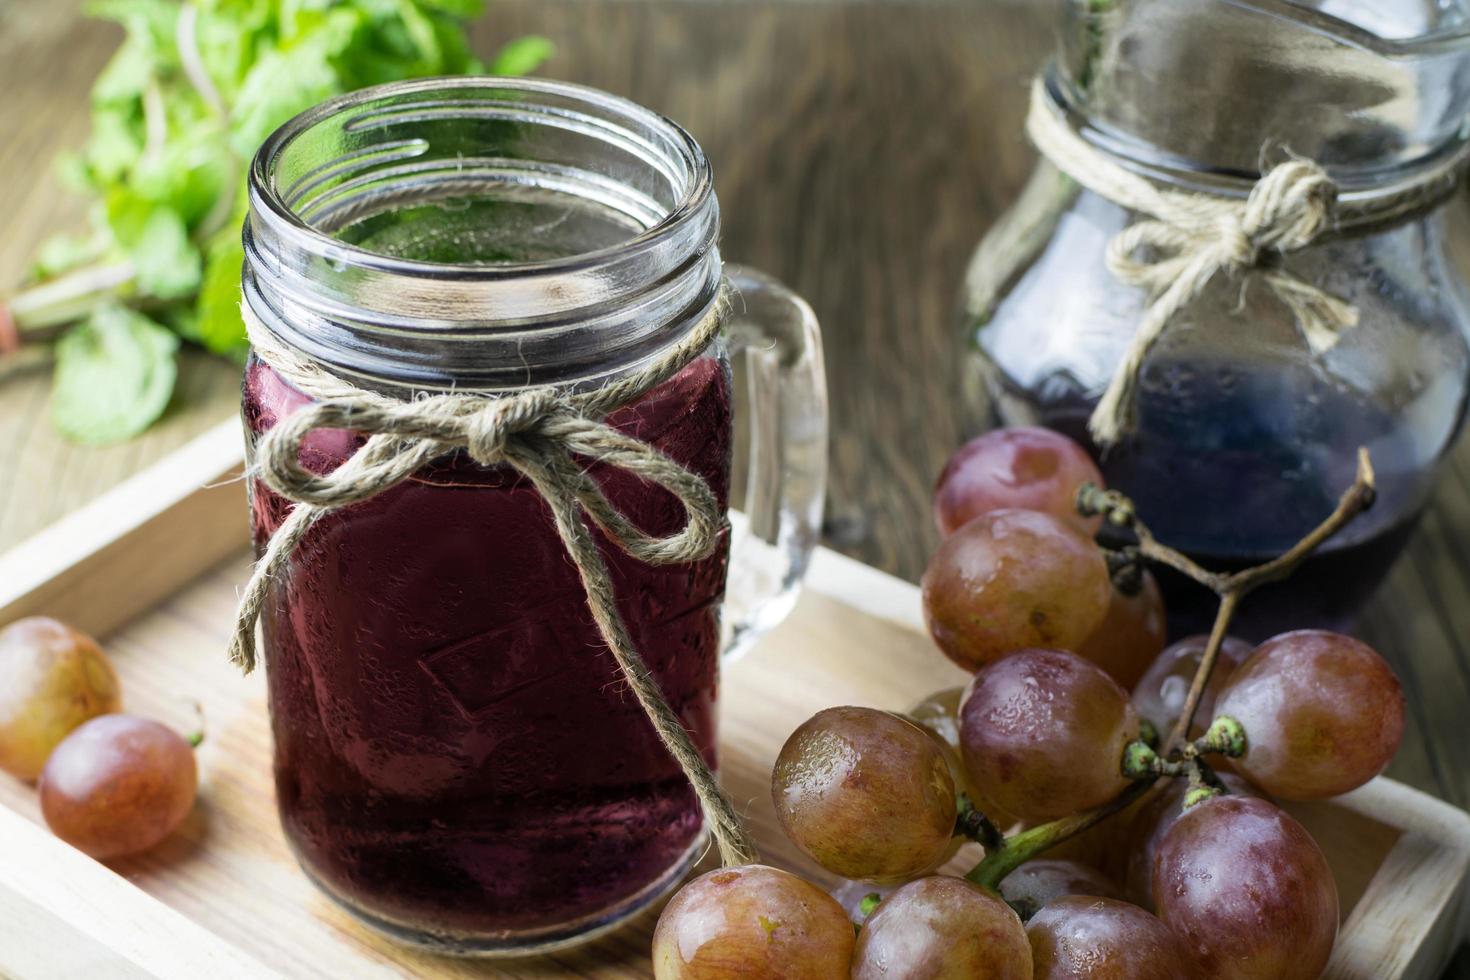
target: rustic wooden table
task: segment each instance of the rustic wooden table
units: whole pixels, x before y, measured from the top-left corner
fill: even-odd
[[[546,34],[560,47],[546,73],[621,93],[685,123],[713,158],[725,216],[724,253],[784,278],[812,301],[824,324],[834,420],[828,544],[887,570],[916,579],[936,541],[927,510],[932,477],[963,435],[953,364],[958,345],[953,310],[962,267],[981,234],[1015,193],[1033,161],[1020,130],[1028,78],[1049,50],[1052,7],[1023,0],[825,0],[499,0],[475,32],[481,51],[523,31]],[[1361,633],[1392,658],[1411,696],[1409,737],[1390,774],[1462,806],[1470,802],[1470,560],[1470,449],[1462,444],[1411,547],[1362,618]],[[51,177],[50,160],[85,136],[87,87],[118,39],[114,28],[79,20],[73,0],[8,0],[0,6],[0,215],[0,290],[16,282],[35,243],[81,214]],[[236,369],[199,356],[184,370],[184,387],[164,424],[133,444],[101,450],[68,448],[48,428],[45,376],[11,377],[0,384],[0,549],[14,543],[235,410]],[[1470,951],[1464,951],[1446,977],[1470,980]]]

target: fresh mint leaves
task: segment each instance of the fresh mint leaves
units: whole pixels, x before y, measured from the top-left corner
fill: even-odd
[[[180,341],[173,333],[143,315],[120,305],[101,305],[84,322],[66,334],[57,345],[52,414],[55,425],[67,437],[79,443],[109,443],[129,438],[147,429],[166,410],[176,379],[176,352]]]
[[[202,263],[200,252],[190,240],[188,227],[179,212],[166,205],[120,188],[109,194],[107,201],[107,220],[114,242],[125,253],[133,268],[136,288],[143,294],[162,300],[174,300],[187,297],[196,291],[200,282]]]
[[[503,47],[489,67],[489,74],[507,76],[529,74],[551,57],[554,50],[552,43],[546,38],[535,36],[529,36],[511,42]]]
[[[179,339],[234,357],[247,347],[239,314],[240,224],[245,212],[244,173],[259,142],[292,116],[327,98],[368,85],[411,78],[487,71],[469,49],[465,23],[483,14],[485,0],[100,0],[87,7],[90,14],[122,24],[126,39],[92,87],[92,130],[86,146],[62,163],[68,184],[95,199],[91,233],[61,235],[41,247],[33,263],[34,284],[10,301],[21,332],[39,336],[80,309],[91,313],[57,341],[53,419],[67,437],[91,443],[125,440],[146,428],[164,411],[174,386]],[[524,74],[537,68],[551,53],[550,41],[531,36],[509,43],[488,65],[493,74]]]

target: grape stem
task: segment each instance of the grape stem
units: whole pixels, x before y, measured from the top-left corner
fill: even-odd
[[[1102,806],[1018,832],[1007,837],[966,875],[966,879],[990,889],[998,891],[1000,883],[1015,869],[1044,851],[1088,829],[1129,806],[1149,790],[1149,783],[1139,782],[1130,786],[1110,802]]]
[[[1212,726],[1209,734],[1183,746],[1177,756],[1167,759],[1160,757],[1150,745],[1142,741],[1131,742],[1125,749],[1122,762],[1122,774],[1130,779],[1152,784],[1160,778],[1188,777],[1192,789],[1220,785],[1204,758],[1205,754],[1221,754],[1232,758],[1244,755],[1245,745],[1242,728],[1235,719],[1224,718],[1218,720],[1227,723],[1228,735],[1219,733],[1219,724]]]
[[[1219,754],[1231,758],[1238,758],[1244,755],[1247,747],[1247,742],[1244,728],[1238,720],[1229,716],[1219,716],[1213,720],[1209,729],[1203,736],[1183,745],[1179,751],[1186,760],[1209,754]]]
[[[994,822],[973,805],[966,794],[960,793],[957,798],[957,807],[956,834],[981,844],[988,853],[1004,845],[1004,834]]]
[[[1207,645],[1178,720],[1165,744],[1165,757],[1184,744],[1204,691],[1210,679],[1229,626],[1242,599],[1261,586],[1288,577],[1304,559],[1375,502],[1376,488],[1374,472],[1367,448],[1358,449],[1356,480],[1342,495],[1333,513],[1282,555],[1266,563],[1229,574],[1211,572],[1178,551],[1160,543],[1138,515],[1132,501],[1118,493],[1089,486],[1080,490],[1078,505],[1082,514],[1103,514],[1110,523],[1131,529],[1137,538],[1137,553],[1141,558],[1171,567],[1218,594],[1220,603]]]
[[[1217,774],[1201,757],[1190,757],[1185,763],[1188,779],[1188,788],[1183,800],[1183,807],[1187,809],[1206,799],[1219,795],[1227,791]]]
[[[9,319],[21,334],[30,334],[69,323],[81,318],[100,300],[116,293],[130,285],[135,277],[135,270],[129,262],[119,262],[85,267],[17,292],[4,302]]]
[[[202,704],[196,700],[192,702],[192,707],[196,717],[196,727],[184,737],[192,749],[198,749],[206,739],[206,720]]]
[[[1213,728],[1196,744],[1187,740],[1200,701],[1214,671],[1227,632],[1241,601],[1259,587],[1288,577],[1304,559],[1374,503],[1376,495],[1375,475],[1367,448],[1359,448],[1355,481],[1342,495],[1333,513],[1282,555],[1266,563],[1229,574],[1211,572],[1178,551],[1160,543],[1140,518],[1132,501],[1124,495],[1088,484],[1078,492],[1078,511],[1084,516],[1102,515],[1109,523],[1133,531],[1138,543],[1123,550],[1124,562],[1113,561],[1109,568],[1116,577],[1127,560],[1156,562],[1174,569],[1215,592],[1220,601],[1209,638],[1182,710],[1162,750],[1133,758],[1135,782],[1107,804],[1005,837],[964,877],[994,891],[1010,872],[1049,848],[1088,829],[1144,797],[1158,792],[1164,779],[1187,774],[1191,783],[1186,806],[1219,792],[1218,778],[1200,756],[1207,750],[1229,754],[1244,747],[1244,732]],[[1141,742],[1129,746],[1130,752],[1149,746]]]

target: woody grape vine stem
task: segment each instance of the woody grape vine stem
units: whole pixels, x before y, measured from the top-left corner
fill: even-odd
[[[1215,750],[1227,733],[1212,730],[1198,745],[1186,742],[1198,705],[1216,667],[1221,647],[1240,602],[1259,587],[1287,577],[1314,551],[1372,505],[1376,497],[1375,476],[1368,450],[1359,448],[1355,481],[1341,496],[1333,512],[1286,552],[1271,561],[1230,574],[1211,572],[1178,551],[1160,543],[1138,515],[1132,501],[1116,491],[1105,491],[1089,483],[1078,492],[1078,511],[1086,516],[1102,515],[1110,524],[1133,531],[1138,543],[1127,550],[1133,561],[1144,560],[1170,567],[1217,593],[1219,606],[1205,650],[1176,723],[1152,763],[1150,774],[1163,777],[1189,775],[1194,784],[1205,770],[1196,757],[1203,751]],[[1089,828],[1129,806],[1158,786],[1158,780],[1147,774],[1105,805],[1002,838],[965,877],[993,889],[1015,868],[1045,850]]]
[[[1158,542],[1146,525],[1138,518],[1131,502],[1120,495],[1092,492],[1090,500],[1079,500],[1080,506],[1097,501],[1103,504],[1097,511],[1116,523],[1124,523],[1137,534],[1139,553],[1143,558],[1173,567],[1216,593],[1220,599],[1220,605],[1201,664],[1194,678],[1180,716],[1164,745],[1165,756],[1182,745],[1192,724],[1200,700],[1213,672],[1220,648],[1239,603],[1259,587],[1287,577],[1311,554],[1372,504],[1376,496],[1375,475],[1367,448],[1359,448],[1357,459],[1357,470],[1354,482],[1341,496],[1333,513],[1286,552],[1271,561],[1227,575],[1207,571],[1179,552]],[[1115,510],[1108,506],[1114,497],[1124,504],[1121,522],[1114,517]]]

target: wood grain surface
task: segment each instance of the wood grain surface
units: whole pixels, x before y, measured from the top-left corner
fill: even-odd
[[[553,37],[560,49],[545,73],[624,94],[679,120],[703,143],[714,163],[725,219],[724,254],[780,276],[810,299],[823,321],[832,401],[833,441],[828,544],[865,561],[914,580],[936,541],[927,508],[931,479],[963,434],[954,359],[959,345],[953,307],[962,269],[977,239],[1019,188],[1034,159],[1020,133],[1026,82],[1049,48],[1052,4],[997,0],[964,3],[905,0],[498,0],[475,34],[480,51],[527,30]],[[1463,442],[1412,545],[1363,616],[1359,631],[1391,658],[1411,696],[1409,737],[1390,774],[1463,807],[1470,803],[1470,558],[1470,451]],[[79,19],[75,0],[0,0],[0,215],[0,291],[15,283],[35,242],[80,214],[51,178],[50,159],[86,133],[85,89],[119,37],[115,29]],[[49,430],[44,375],[9,379],[0,385],[0,549],[22,539],[235,410],[235,369],[202,358],[186,367],[184,389],[164,425],[135,443],[102,451],[69,448]],[[1457,249],[1467,255],[1463,196],[1454,202]],[[1470,952],[1447,975],[1470,980]]]
[[[201,799],[184,826],[156,849],[105,868],[39,831],[37,797],[31,787],[0,775],[0,971],[28,980],[81,977],[234,978],[347,978],[365,980],[417,977],[504,980],[573,976],[606,980],[647,980],[653,915],[649,913],[591,945],[534,959],[483,961],[446,959],[408,949],[365,930],[301,875],[282,835],[274,804],[264,678],[259,674],[243,680],[223,657],[200,655],[223,648],[239,584],[248,572],[243,555],[203,575],[189,576],[179,592],[107,638],[130,710],[186,728],[198,723],[183,691],[198,697],[208,733],[199,752]],[[779,829],[769,788],[770,766],[789,730],[832,702],[901,710],[932,691],[963,682],[965,675],[937,653],[924,633],[914,587],[827,551],[814,560],[812,582],[789,619],[724,673],[721,688],[721,779],[755,836],[764,862],[795,869],[829,886],[834,880],[801,855]],[[1342,902],[1343,926],[1324,980],[1430,980],[1465,924],[1462,912],[1470,866],[1470,820],[1463,812],[1383,778],[1338,800],[1288,806],[1320,844],[1333,870]],[[971,843],[958,853],[947,869],[958,874],[978,860],[979,848]]]

